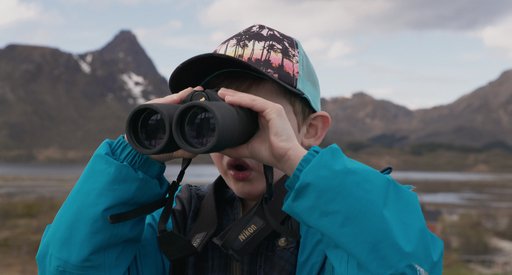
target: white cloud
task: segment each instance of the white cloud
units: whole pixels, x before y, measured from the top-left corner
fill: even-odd
[[[384,11],[390,7],[387,1],[382,0],[338,1],[327,0],[313,1],[265,0],[242,1],[232,0],[215,0],[201,12],[199,18],[203,24],[217,29],[211,36],[217,43],[243,28],[259,23],[275,28],[300,40],[309,55],[321,59],[333,59],[342,57],[352,52],[352,48],[348,42],[347,36],[359,30],[361,22],[365,22],[364,18],[371,18]]]
[[[119,5],[129,6],[133,6],[142,4],[159,3],[164,3],[167,1],[165,0],[59,0],[59,1],[64,3],[83,4],[94,5],[98,7],[103,7]],[[179,2],[176,0],[172,1],[175,2]]]
[[[479,36],[482,40],[485,45],[492,48],[496,48],[505,51],[508,56],[512,59],[512,36],[510,35],[512,32],[512,16],[497,23],[498,24],[488,26],[477,32],[477,36]]]
[[[512,13],[512,1],[504,0],[491,0],[487,1],[473,0],[454,0],[446,2],[417,0],[345,0],[341,1],[325,0],[312,1],[308,0],[252,0],[248,1],[230,0],[214,0],[199,13],[199,19],[202,24],[216,30],[222,29],[223,33],[231,34],[253,24],[260,23],[277,29],[299,39],[309,53],[322,59],[339,58],[353,52],[352,42],[355,37],[375,34],[396,33],[414,31],[435,31],[442,30],[465,33],[488,26]],[[504,25],[500,25],[496,28],[490,27],[481,32],[485,43],[490,46],[512,49],[512,39],[510,35],[512,28],[512,23]],[[223,36],[217,31],[212,37],[223,39],[228,36]]]
[[[348,54],[352,52],[352,51],[351,47],[347,45],[344,41],[338,40],[337,41],[333,41],[333,43],[329,45],[328,51],[327,52],[327,56],[330,58],[338,58]]]
[[[0,28],[9,26],[25,21],[34,20],[38,18],[42,12],[40,7],[36,4],[32,3],[27,3],[16,0],[2,0],[0,3]]]
[[[164,34],[168,34],[169,32],[173,32],[179,30],[183,28],[183,23],[179,20],[177,20],[173,19],[158,27],[150,27],[138,28],[134,29],[134,31],[137,35],[138,37],[148,39],[158,39],[165,36],[162,35]]]
[[[511,14],[512,1],[506,0],[453,0],[449,1],[401,0],[307,0],[251,0],[247,1],[229,0],[214,0],[201,13],[200,19],[206,24],[230,29],[241,28],[257,23],[261,23],[280,30],[286,33],[294,33],[300,38],[304,39],[310,36],[331,34],[390,31],[421,30],[443,30],[470,31],[490,24]]]
[[[380,0],[372,1],[367,0],[355,1],[333,1],[329,0],[311,1],[263,0],[244,1],[232,0],[216,0],[202,12],[200,17],[204,24],[225,27],[235,30],[258,23],[264,24],[284,32],[294,34],[297,38],[302,39],[313,36],[354,30],[359,22],[359,18],[369,18],[389,8],[387,1]]]
[[[186,49],[203,48],[205,39],[201,34],[193,32],[188,32],[185,28],[184,30],[183,22],[179,20],[171,20],[160,26],[156,27],[151,27],[137,28],[133,30],[137,37],[142,41],[149,44],[162,45],[175,49]],[[215,46],[211,46],[212,50]],[[216,41],[217,44],[221,42]]]

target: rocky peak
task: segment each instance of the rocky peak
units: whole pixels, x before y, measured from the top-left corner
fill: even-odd
[[[374,100],[374,98],[366,93],[361,91],[360,91],[358,92],[357,92],[352,95],[352,99],[357,100],[365,101],[369,101]]]
[[[71,152],[86,152],[84,156],[97,146],[101,140],[107,137],[114,138],[124,131],[124,125],[127,114],[135,105],[156,97],[161,97],[168,94],[167,82],[157,71],[152,62],[131,32],[123,30],[110,42],[100,49],[77,55],[46,47],[19,45],[12,45],[0,50],[0,109],[5,118],[0,120],[0,161],[8,159],[28,160],[35,159],[80,159],[78,155],[64,155]]]
[[[158,74],[157,70],[150,58],[138,41],[135,35],[130,30],[122,30],[108,43],[94,54],[99,57],[99,60],[103,61],[102,64],[98,64],[101,70],[108,68],[116,68],[116,70],[123,70],[126,72],[132,72],[138,75],[147,76]]]
[[[109,42],[99,51],[106,53],[113,53],[134,54],[138,54],[143,50],[134,34],[128,30],[122,30]]]

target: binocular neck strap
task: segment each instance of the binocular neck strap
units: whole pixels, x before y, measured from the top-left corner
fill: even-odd
[[[167,232],[167,224],[170,218],[175,195],[185,174],[185,172],[193,159],[185,158],[182,161],[181,168],[179,173],[175,180],[170,184],[168,192],[167,199],[166,203],[162,211],[160,218],[158,222],[158,229],[159,233]]]
[[[162,198],[145,205],[136,208],[128,211],[119,213],[113,214],[108,217],[109,222],[112,224],[118,223],[133,219],[141,216],[148,215],[153,212],[165,206],[170,203],[171,207],[174,199],[174,195],[178,189],[179,185],[184,177],[185,171],[190,164],[193,159],[183,159],[181,169],[176,179],[170,184],[169,189],[167,193],[168,195]],[[166,223],[169,219],[168,216]],[[170,216],[170,209],[169,214]]]
[[[265,176],[266,186],[266,191],[264,196],[264,200],[267,202],[270,202],[268,201],[272,200],[274,193],[273,186],[274,180],[273,167],[265,164],[263,164],[264,178]]]

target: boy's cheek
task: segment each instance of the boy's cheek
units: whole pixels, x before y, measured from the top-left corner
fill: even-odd
[[[210,157],[212,160],[214,164],[220,173],[223,169],[223,166],[222,166],[224,155],[223,155],[219,153],[210,153]]]

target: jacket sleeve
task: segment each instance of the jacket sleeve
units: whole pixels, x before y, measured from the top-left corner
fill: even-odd
[[[336,272],[341,270],[356,269],[361,273],[376,274],[423,274],[424,270],[430,274],[442,274],[443,242],[428,230],[416,194],[409,188],[399,184],[390,177],[347,157],[335,144],[323,149],[314,147],[306,154],[286,184],[288,192],[283,209],[301,223],[302,240],[300,253],[312,255],[309,259],[323,257],[328,260],[323,266],[324,271],[328,269],[335,274],[343,274],[351,272]],[[308,246],[309,240],[313,240],[314,245]]]
[[[36,258],[40,274],[168,274],[168,263],[159,252],[156,236],[156,221],[157,213],[112,225],[108,221],[109,215],[130,210],[158,199],[165,195],[168,184],[163,175],[166,166],[134,151],[122,136],[115,141],[109,140],[103,142],[94,154],[74,187],[58,212],[52,224],[46,227]]]

